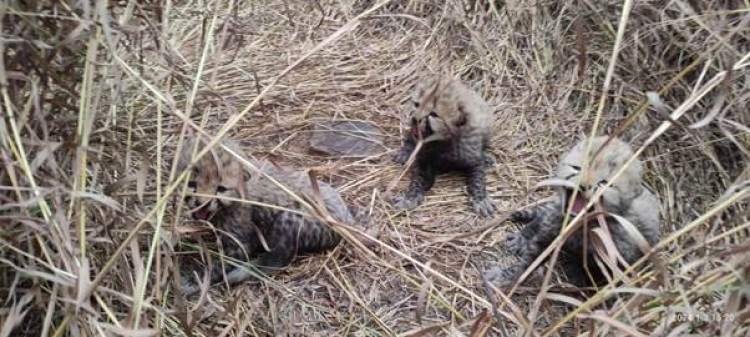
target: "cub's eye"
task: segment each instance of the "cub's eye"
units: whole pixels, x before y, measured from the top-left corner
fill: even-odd
[[[579,166],[574,165],[570,165],[570,166],[573,170],[580,171],[581,169],[581,167]]]
[[[219,193],[223,193],[227,191],[227,188],[225,186],[219,185],[216,190]]]
[[[429,114],[430,117],[437,118],[438,116],[436,112],[435,111],[431,111]]]
[[[609,183],[608,182],[607,180],[606,180],[601,180],[597,183],[599,187],[600,186],[604,186]]]
[[[193,189],[197,188],[197,182],[195,181],[189,181],[187,185],[189,187],[187,188]]]

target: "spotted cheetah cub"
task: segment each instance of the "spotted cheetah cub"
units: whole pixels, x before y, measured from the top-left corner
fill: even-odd
[[[433,76],[417,85],[412,97],[414,108],[410,116],[410,131],[406,135],[401,148],[394,159],[397,163],[404,164],[414,150],[419,139],[423,139],[423,145],[416,158],[413,177],[404,196],[396,199],[395,206],[400,209],[413,209],[423,202],[425,193],[433,186],[437,174],[453,171],[459,171],[467,173],[467,187],[471,205],[474,212],[482,216],[489,216],[494,210],[494,206],[486,194],[485,170],[493,160],[487,153],[489,141],[492,136],[493,112],[483,98],[460,81],[443,76]]]
[[[637,159],[615,180],[607,187],[608,182],[633,154],[631,147],[615,137],[607,143],[608,137],[602,135],[592,140],[590,153],[593,157],[587,169],[583,171],[586,149],[586,140],[581,141],[568,152],[562,156],[555,177],[578,187],[578,192],[573,199],[574,189],[560,186],[557,190],[558,198],[511,214],[511,220],[524,225],[519,234],[508,234],[507,245],[519,257],[520,263],[505,269],[496,269],[489,272],[489,278],[504,286],[510,286],[552,242],[561,230],[565,212],[569,209],[569,221],[580,212],[593,212],[593,209],[585,209],[588,199],[601,188],[605,189],[599,201],[605,213],[605,219],[615,245],[625,261],[632,263],[642,257],[642,251],[621,224],[611,214],[615,214],[627,220],[636,227],[651,247],[660,241],[659,201],[642,183],[642,164]],[[579,286],[601,285],[606,283],[606,278],[594,259],[596,254],[589,240],[586,255],[588,268],[594,282],[588,277],[583,264],[584,235],[582,230],[577,230],[564,244],[559,262],[570,283]],[[589,229],[600,227],[595,216],[586,221]]]
[[[259,256],[256,266],[267,274],[274,274],[288,265],[298,253],[311,253],[324,251],[334,247],[342,240],[337,233],[324,223],[311,216],[302,215],[310,213],[299,201],[285,192],[273,181],[251,169],[246,169],[235,157],[218,145],[193,165],[189,167],[196,142],[200,151],[206,146],[206,142],[195,138],[188,138],[178,155],[178,172],[187,169],[191,171],[186,202],[194,219],[211,222],[220,234],[224,255],[245,262],[249,256]],[[312,200],[313,188],[307,174],[278,167],[266,161],[248,160],[253,165],[292,192],[308,201]],[[318,181],[321,198],[328,212],[342,223],[353,224],[353,217],[337,191],[328,184]],[[232,268],[228,262],[225,267],[216,261],[210,277],[212,283],[222,279],[225,271],[229,285],[249,279],[250,274],[243,268]],[[201,276],[200,271],[197,275],[186,275],[182,282],[183,292],[188,295],[198,291],[196,276]],[[230,140],[223,140],[222,144],[242,157],[238,145]],[[244,199],[251,203],[242,202],[237,199]]]

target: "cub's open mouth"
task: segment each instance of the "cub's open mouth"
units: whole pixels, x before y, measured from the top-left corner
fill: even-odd
[[[570,214],[575,216],[583,212],[589,200],[581,190],[576,193],[575,199],[573,199],[574,190],[569,188],[564,190],[566,194],[565,199],[565,211],[570,207]],[[589,211],[593,209],[593,205],[589,209]]]
[[[424,129],[419,130],[421,129],[418,123],[413,123],[412,126],[411,131],[415,138],[420,139],[424,139],[432,135],[433,131],[428,121],[427,123],[426,121]],[[420,135],[420,130],[421,132],[421,138]]]
[[[208,208],[208,207],[204,206],[199,208],[192,211],[192,217],[197,220],[204,220],[206,221],[210,219],[213,214],[212,213]]]

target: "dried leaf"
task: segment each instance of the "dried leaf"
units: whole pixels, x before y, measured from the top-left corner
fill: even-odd
[[[415,311],[415,319],[421,326],[422,322],[422,317],[425,311],[427,304],[427,299],[431,285],[430,281],[422,274],[423,283],[417,298],[417,301]],[[432,261],[427,261],[424,266],[430,267]]]
[[[130,337],[146,337],[157,336],[159,335],[159,331],[155,329],[133,329],[121,327],[116,326],[107,324],[100,325],[108,331],[116,335]]]
[[[637,228],[628,220],[616,214],[611,214],[609,215],[616,219],[630,237],[638,246],[641,251],[645,256],[647,253],[656,271],[657,280],[659,284],[665,284],[669,274],[666,264],[658,254],[649,254],[652,248]]]
[[[718,95],[715,99],[714,104],[712,108],[708,114],[701,120],[690,125],[689,128],[694,129],[702,128],[708,125],[719,116],[721,112],[729,92],[729,83],[731,82],[732,74],[732,70],[733,69],[729,68],[721,83],[721,86]]]
[[[62,142],[47,142],[40,150],[36,152],[36,155],[30,164],[32,171],[37,171],[45,161],[50,160],[54,161],[54,158],[52,156],[56,150],[62,146]]]
[[[78,271],[77,280],[77,294],[75,311],[77,315],[82,307],[89,307],[88,301],[88,297],[83,297],[91,290],[90,266],[88,258],[84,257],[81,260],[81,264]]]
[[[545,297],[550,300],[556,301],[572,305],[574,307],[578,307],[582,305],[584,303],[579,300],[569,296],[561,294],[555,293],[549,292],[551,293],[547,293]]]
[[[584,13],[586,13],[582,0],[577,0],[577,14],[575,18],[574,27],[575,34],[576,38],[576,44],[578,51],[578,73],[579,81],[583,79],[585,74],[587,55],[586,40],[584,36],[583,19]]]
[[[9,261],[5,259],[0,259],[0,263],[3,263],[12,267],[20,274],[23,274],[31,278],[40,278],[40,279],[59,284],[61,286],[73,286],[74,282],[57,275],[26,268],[21,268],[15,265]]]
[[[457,329],[454,325],[451,325],[449,329],[449,331],[448,336],[453,337],[465,337],[465,334],[464,334]]]
[[[651,91],[646,92],[646,96],[649,102],[654,108],[658,112],[663,115],[668,116],[670,108],[668,106],[661,98],[657,92]]]
[[[469,336],[472,337],[482,337],[486,335],[489,330],[490,325],[489,323],[490,313],[485,307],[480,313],[472,325]],[[505,334],[502,336],[506,336]]]
[[[104,194],[109,195],[111,195],[123,188],[126,185],[136,180],[137,179],[137,175],[130,174],[132,175],[129,175],[119,179],[113,183],[106,185],[103,190]]]
[[[403,333],[398,335],[400,337],[420,337],[429,335],[434,333],[440,330],[451,323],[450,321],[443,322],[437,323],[423,327],[416,328]]]
[[[24,309],[31,301],[33,297],[32,293],[28,292],[22,297],[19,302],[13,304],[10,308],[5,316],[2,328],[0,331],[0,337],[6,337],[10,336],[13,331],[14,326],[15,327],[23,321],[30,308],[25,310]]]
[[[622,331],[627,332],[630,336],[641,337],[648,337],[645,334],[641,333],[634,327],[627,325],[623,322],[619,321],[600,312],[597,312],[592,314],[579,314],[578,316],[581,318],[587,318],[595,320],[600,321]]]
[[[88,192],[78,191],[71,191],[70,194],[72,198],[89,199],[97,202],[109,207],[114,210],[119,212],[121,210],[120,206],[117,201],[110,197],[105,195]]]
[[[139,169],[136,175],[136,194],[139,202],[143,203],[143,197],[147,180],[149,167],[149,163],[148,158],[144,155],[141,160]]]
[[[546,179],[541,181],[534,185],[534,188],[547,187],[566,187],[574,189],[578,188],[578,186],[572,182],[564,179],[556,178],[549,178],[551,179]]]
[[[406,162],[403,167],[404,167],[398,175],[388,184],[386,189],[384,193],[386,196],[390,196],[393,189],[403,177],[416,159],[417,155],[421,149],[423,145],[423,140],[419,139],[415,147],[410,156]]]

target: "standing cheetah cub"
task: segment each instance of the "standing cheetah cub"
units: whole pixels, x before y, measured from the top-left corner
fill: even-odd
[[[467,187],[473,211],[482,216],[489,216],[495,209],[486,192],[485,171],[492,159],[487,152],[489,141],[492,136],[493,113],[491,109],[484,99],[460,81],[442,76],[434,76],[418,85],[412,98],[414,109],[410,117],[410,131],[406,135],[402,147],[394,158],[397,163],[404,164],[414,150],[419,139],[423,139],[423,145],[415,160],[414,174],[409,187],[404,196],[396,200],[396,207],[400,209],[413,209],[423,202],[425,193],[433,186],[437,174],[453,171],[459,171],[467,173]]]
[[[268,274],[273,274],[289,264],[298,253],[310,253],[324,251],[335,247],[342,238],[327,225],[313,217],[304,215],[309,213],[299,202],[266,177],[252,170],[246,170],[237,159],[218,145],[190,168],[195,142],[200,150],[206,146],[206,142],[189,137],[178,154],[178,171],[190,169],[191,177],[188,183],[189,195],[185,198],[193,219],[211,222],[221,234],[221,241],[225,255],[245,262],[248,256],[259,255],[258,268]],[[248,160],[257,168],[300,197],[312,196],[313,190],[308,175],[303,172],[285,170],[265,161]],[[328,212],[339,221],[349,224],[353,224],[353,217],[337,191],[324,182],[318,182],[321,198]],[[251,275],[243,268],[233,268],[227,263],[227,282],[233,284],[246,280]],[[194,275],[189,275],[182,280],[183,291],[188,295],[198,291]],[[222,280],[224,268],[217,261],[211,273],[211,282]],[[237,154],[241,154],[238,145],[230,140],[224,140],[222,144]],[[243,199],[251,203],[236,200]]]
[[[596,155],[589,163],[588,168],[582,172],[584,166],[586,147],[586,140],[581,141],[568,152],[562,156],[555,177],[578,187],[578,193],[573,200],[573,189],[566,187],[558,188],[557,193],[559,198],[530,208],[512,213],[510,218],[515,222],[525,224],[520,233],[508,235],[507,244],[510,250],[519,256],[520,263],[507,269],[497,269],[490,271],[488,275],[490,279],[504,286],[511,285],[528,267],[552,242],[561,230],[566,210],[570,209],[569,222],[578,213],[594,211],[584,209],[588,201],[587,197],[593,196],[599,188],[605,188],[600,201],[605,214],[605,219],[615,245],[626,262],[632,263],[642,257],[642,251],[624,228],[611,214],[615,214],[627,220],[636,227],[651,247],[660,241],[659,203],[656,197],[642,185],[642,163],[636,159],[609,187],[605,187],[615,174],[633,154],[630,146],[615,137],[606,144],[607,136],[593,138],[591,146],[591,155]],[[577,230],[563,245],[560,263],[570,283],[579,286],[593,285],[587,275],[583,264],[584,235],[582,230]],[[606,279],[593,258],[596,254],[589,240],[585,255],[589,272],[591,272],[595,285],[606,283]],[[586,223],[589,229],[599,227],[597,219],[593,217]]]

